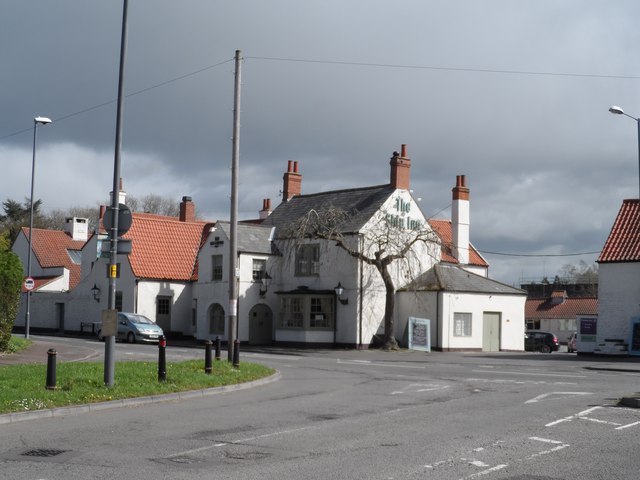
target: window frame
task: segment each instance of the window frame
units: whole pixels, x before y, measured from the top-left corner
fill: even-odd
[[[297,245],[295,251],[295,276],[300,277],[319,276],[320,272],[320,243],[306,243]]]
[[[472,325],[472,313],[468,312],[454,312],[453,317],[453,337],[471,337],[473,332]]]
[[[218,282],[223,280],[224,269],[223,266],[223,255],[219,254],[211,255],[211,280],[214,282]]]
[[[336,320],[336,315],[335,298],[333,295],[313,294],[305,295],[282,295],[280,302],[280,315],[278,321],[278,329],[287,330],[320,331],[333,331]]]
[[[263,279],[266,272],[266,259],[256,258],[252,258],[252,282],[259,282]]]

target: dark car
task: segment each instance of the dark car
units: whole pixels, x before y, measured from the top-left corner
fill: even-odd
[[[525,331],[525,351],[538,351],[542,353],[549,353],[559,350],[559,343],[556,335],[550,332],[546,332],[534,330]]]

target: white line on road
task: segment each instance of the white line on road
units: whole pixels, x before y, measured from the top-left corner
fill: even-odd
[[[589,395],[592,393],[588,392],[551,392],[549,393],[541,394],[534,398],[526,401],[525,404],[533,403],[537,403],[539,401],[551,396],[555,395],[559,396],[580,395]]]
[[[597,406],[578,413],[574,415],[568,416],[545,425],[545,427],[548,427],[553,426],[560,423],[568,421],[585,416],[589,413],[598,409],[602,408],[604,407]]]
[[[640,420],[639,422],[634,422],[630,424],[624,425],[621,426],[616,428],[616,430],[620,430],[624,429],[640,424]]]
[[[489,474],[502,469],[506,468],[508,465],[504,464],[500,464],[483,471],[472,474],[468,476],[463,477],[459,480],[467,480],[475,478]]]
[[[567,374],[540,373],[528,372],[499,371],[474,370],[471,372],[478,373],[505,374],[510,375],[524,375],[535,376],[556,377],[579,378],[588,378],[585,375]]]
[[[354,360],[345,360],[337,359],[337,363],[341,364],[358,365],[374,366],[389,367],[401,368],[416,369],[425,369],[427,366],[404,365],[383,363],[374,363],[372,362],[368,363],[364,363],[360,361]]]
[[[538,441],[546,443],[559,444],[563,444],[564,442],[556,440],[548,439],[537,437],[529,437],[530,440]]]
[[[219,447],[229,445],[233,445],[252,441],[264,438],[292,433],[309,429],[316,427],[314,426],[310,426],[308,427],[303,427],[295,429],[279,431],[247,438],[235,440],[230,442],[223,442],[180,452],[169,456],[166,458],[174,458],[193,454],[213,449]]]

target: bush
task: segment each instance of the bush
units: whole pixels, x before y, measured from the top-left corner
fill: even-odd
[[[19,307],[21,286],[23,278],[23,269],[22,264],[18,256],[11,251],[7,237],[4,235],[0,237],[0,351],[4,351],[8,349],[11,334]]]

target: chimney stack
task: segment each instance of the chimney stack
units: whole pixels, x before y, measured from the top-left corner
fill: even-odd
[[[125,204],[127,194],[123,189],[123,181],[122,177],[120,177],[119,182],[118,203],[121,204]],[[113,197],[114,191],[110,192],[110,206],[112,205],[113,201]]]
[[[401,144],[401,153],[395,152],[390,160],[391,171],[390,172],[390,184],[392,188],[408,190],[410,189],[410,172],[411,162],[409,158],[407,158],[407,148],[406,144]]]
[[[263,206],[262,210],[260,210],[259,214],[259,218],[262,220],[266,219],[271,213],[272,212],[271,207],[271,201],[268,197],[267,199],[263,199]]]
[[[456,180],[456,185],[452,190],[453,195],[452,208],[452,226],[453,248],[453,253],[460,264],[469,264],[469,233],[470,217],[469,188],[467,188],[465,175],[457,175]]]
[[[179,220],[183,222],[195,222],[196,218],[195,217],[195,205],[192,201],[192,198],[188,196],[182,196],[182,202],[180,203]]]
[[[298,173],[298,162],[290,160],[288,162],[288,168],[287,172],[283,175],[283,201],[288,201],[294,196],[301,194],[301,187],[302,175]]]

